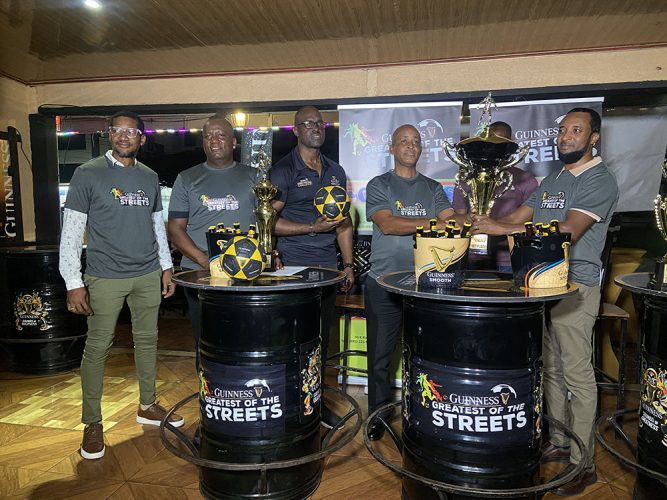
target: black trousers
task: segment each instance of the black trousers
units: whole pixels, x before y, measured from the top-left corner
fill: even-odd
[[[366,281],[364,294],[365,302],[367,338],[368,378],[368,408],[370,413],[380,406],[391,401],[391,384],[389,368],[396,343],[399,340],[402,328],[403,315],[402,298],[398,295],[392,294],[379,286],[376,281],[369,276]]]
[[[337,288],[336,286],[330,286],[322,289],[321,308],[321,337],[322,341],[321,348],[321,358],[323,370],[322,374],[324,378],[324,373],[329,342],[330,332],[334,317],[335,303]]]
[[[201,323],[201,308],[198,297],[198,289],[194,288],[184,288],[184,294],[188,303],[188,307],[195,344],[196,363],[197,373],[199,373],[200,363],[199,347]]]

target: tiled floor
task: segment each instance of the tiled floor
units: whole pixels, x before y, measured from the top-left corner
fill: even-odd
[[[26,376],[4,371],[0,373],[0,497],[39,499],[156,499],[201,498],[197,468],[171,454],[161,443],[158,428],[138,425],[135,420],[138,391],[127,325],[120,326],[114,349],[107,364],[103,403],[106,455],[102,460],[83,460],[78,452],[81,438],[80,409],[80,390],[78,370],[51,376]],[[328,458],[321,484],[313,499],[400,499],[400,479],[374,459],[365,448],[360,433],[351,443]],[[161,403],[169,408],[198,389],[188,320],[178,316],[161,319],[158,371],[158,392]],[[599,480],[577,499],[631,499],[635,474],[621,467],[614,458],[598,445],[595,458]],[[198,418],[197,402],[191,402],[180,411],[186,418],[185,432],[192,437]],[[387,438],[377,445],[388,457],[398,460],[399,456]],[[366,402],[361,388],[351,386],[350,391],[364,409]],[[562,465],[544,467],[539,475],[544,478],[552,477]],[[604,395],[604,408],[612,409],[614,402],[611,395]],[[628,405],[636,404],[636,398],[629,394]],[[620,449],[621,442],[611,440]],[[547,493],[546,498],[559,498]]]

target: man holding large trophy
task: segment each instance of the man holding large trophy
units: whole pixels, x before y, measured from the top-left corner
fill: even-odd
[[[496,221],[484,215],[473,215],[473,233],[501,235],[523,230],[525,221],[540,222],[558,220],[561,233],[571,233],[572,244],[568,280],[578,285],[578,294],[559,301],[550,309],[543,341],[544,383],[547,411],[550,416],[562,422],[568,423],[585,444],[589,459],[581,473],[573,480],[555,490],[556,495],[578,495],[597,480],[593,462],[595,439],[593,433],[597,399],[597,389],[592,363],[592,330],[597,317],[600,301],[601,254],[604,247],[608,226],[618,200],[618,188],[616,180],[599,157],[593,157],[593,147],[600,138],[601,118],[596,111],[586,108],[573,108],[560,122],[556,140],[559,156],[564,164],[563,169],[547,176],[528,201],[513,213]],[[570,439],[555,429],[551,429],[548,443],[543,448],[542,460],[569,463],[559,477],[570,472],[583,457],[575,445],[570,451]]]

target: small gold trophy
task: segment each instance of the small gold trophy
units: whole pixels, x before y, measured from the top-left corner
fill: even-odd
[[[268,156],[263,149],[259,149],[258,156],[259,181],[253,188],[253,192],[258,200],[258,204],[255,212],[258,229],[259,242],[266,253],[267,260],[265,269],[268,271],[274,270],[275,264],[272,253],[273,249],[272,231],[276,218],[277,213],[270,202],[278,192],[278,188],[269,181],[268,177],[269,163],[270,161]]]
[[[654,213],[656,220],[657,227],[660,232],[662,237],[667,241],[667,197],[658,194],[654,201]],[[667,254],[660,259],[657,260],[654,274],[650,281],[650,285],[653,289],[667,291],[667,274],[666,270],[667,264]]]
[[[445,141],[443,148],[447,156],[459,167],[459,172],[455,175],[456,182],[455,186],[459,188],[464,197],[468,199],[472,212],[481,215],[489,215],[496,200],[512,187],[513,177],[509,169],[515,165],[525,157],[529,150],[529,146],[520,147],[516,142],[496,135],[490,131],[492,109],[496,105],[489,91],[488,96],[479,104],[484,106],[477,127],[477,135],[461,141],[455,145]],[[470,253],[488,254],[488,235],[473,235],[470,245]],[[468,185],[469,191],[462,189],[462,184]]]

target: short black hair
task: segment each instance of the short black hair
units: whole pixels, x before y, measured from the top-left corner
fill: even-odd
[[[511,139],[512,135],[512,130],[511,126],[507,123],[503,121],[498,121],[491,123],[489,126],[490,129],[505,129],[505,131],[507,131],[508,138]]]
[[[137,114],[131,111],[127,110],[122,110],[113,114],[109,119],[109,126],[113,126],[114,120],[119,117],[124,117],[132,119],[137,122],[137,127],[143,134],[145,130],[145,126],[144,122],[141,117]]]
[[[570,110],[567,114],[574,113],[585,113],[589,114],[590,118],[591,133],[600,133],[601,127],[601,118],[599,113],[594,110],[589,108],[578,107]]]

